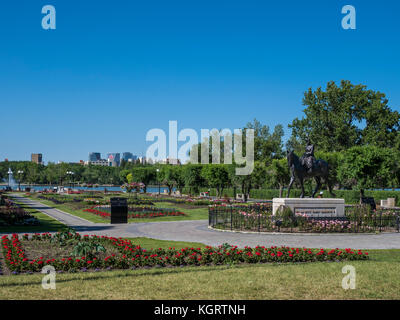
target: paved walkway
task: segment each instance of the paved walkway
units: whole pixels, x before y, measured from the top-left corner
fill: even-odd
[[[118,237],[146,237],[164,240],[186,241],[191,242],[198,242],[214,246],[227,243],[241,247],[247,246],[266,245],[264,246],[280,245],[301,247],[328,248],[382,249],[400,249],[400,233],[366,234],[354,234],[350,235],[342,234],[269,234],[247,233],[225,232],[208,229],[208,220],[196,220],[142,223],[121,224],[115,225],[91,222],[42,204],[38,202],[16,195],[19,201],[23,202],[44,213],[72,227],[82,233],[104,235]]]

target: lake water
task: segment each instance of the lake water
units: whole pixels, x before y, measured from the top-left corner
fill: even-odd
[[[125,192],[123,191],[125,190],[118,186],[112,186],[114,187],[106,186],[100,186],[95,188],[91,188],[76,186],[75,186],[71,189],[75,190],[96,191],[104,191],[104,189],[107,189],[107,191],[118,191]],[[30,187],[32,191],[33,190],[38,191],[42,191],[46,189],[49,190],[57,186],[40,186],[36,185],[32,186],[21,184],[21,190],[25,190],[26,187]],[[148,193],[158,193],[159,189],[158,187],[148,187],[147,190]],[[160,187],[160,192],[163,193],[166,189],[168,192],[168,188],[164,187]],[[7,185],[2,185],[4,186],[0,186],[0,189],[5,189]],[[71,187],[68,185],[64,185],[64,187],[69,189]],[[175,191],[175,188],[173,188],[173,191]],[[17,186],[15,189],[19,188]]]

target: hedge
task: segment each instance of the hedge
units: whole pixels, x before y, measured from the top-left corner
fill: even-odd
[[[380,200],[384,200],[388,198],[395,198],[396,206],[400,206],[400,191],[378,190],[365,190],[365,196],[374,198],[375,202],[379,204]],[[257,199],[268,200],[279,197],[279,189],[252,189],[250,193],[250,198]],[[360,197],[360,192],[357,190],[333,190],[337,198],[341,198],[345,199],[345,204],[354,204],[359,203]],[[296,189],[292,189],[290,196],[293,197],[299,197],[302,190]],[[233,188],[224,189],[223,194],[229,197],[233,197]],[[210,188],[210,196],[216,196],[216,192],[215,188]],[[332,197],[327,190],[322,190],[324,193],[324,197]],[[205,192],[209,190],[209,188],[199,188],[200,192]],[[189,193],[189,188],[184,188],[183,191],[184,195]],[[237,188],[236,192],[241,193],[240,188]],[[284,190],[283,197],[287,196],[286,195],[286,190]]]

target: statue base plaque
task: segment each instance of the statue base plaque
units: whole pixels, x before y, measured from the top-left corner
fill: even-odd
[[[345,204],[344,199],[330,198],[273,198],[273,215],[275,215],[279,207],[283,205],[288,207],[296,214],[304,214],[310,217],[345,217],[345,209],[344,211]]]

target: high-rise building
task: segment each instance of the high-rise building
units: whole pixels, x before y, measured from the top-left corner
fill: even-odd
[[[131,152],[124,152],[122,155],[122,159],[128,162],[129,161],[133,162],[133,161],[137,160],[137,156],[132,154]]]
[[[31,161],[37,164],[41,164],[43,163],[42,154],[40,153],[36,154],[31,154]]]
[[[101,154],[97,152],[91,152],[90,154],[89,152],[89,156],[88,160],[89,162],[93,162],[101,160]]]
[[[120,165],[120,153],[108,153],[107,155],[107,159],[109,163],[109,165],[115,167]]]
[[[128,160],[132,159],[133,155],[131,152],[124,152],[122,155],[122,160],[128,161]]]

